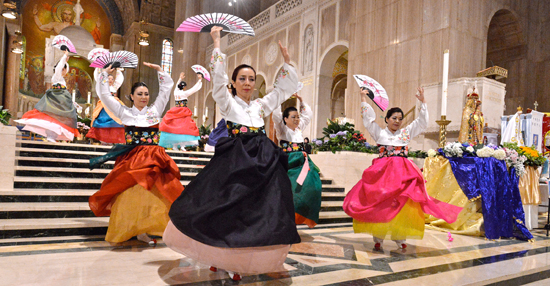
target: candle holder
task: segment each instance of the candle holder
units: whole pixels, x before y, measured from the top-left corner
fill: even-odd
[[[81,118],[91,118],[92,113],[93,111],[91,109],[92,104],[90,103],[87,103],[83,104],[81,115]],[[87,109],[90,108],[89,115],[89,117],[86,113]]]
[[[440,148],[444,148],[446,144],[446,137],[447,133],[446,126],[450,124],[451,121],[446,119],[446,115],[441,115],[441,119],[440,120],[436,120],[436,122],[439,126],[440,127],[439,132],[439,146]]]

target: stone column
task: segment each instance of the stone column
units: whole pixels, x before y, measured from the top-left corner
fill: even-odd
[[[0,123],[0,151],[2,155],[2,159],[0,162],[2,163],[2,167],[0,170],[0,191],[13,191],[14,184],[15,168],[16,140],[16,136],[18,129],[13,126],[5,126]]]
[[[18,98],[19,82],[19,77],[20,55],[10,52],[13,47],[13,43],[16,39],[16,35],[10,35],[8,39],[8,47],[6,65],[5,73],[4,100],[4,108],[9,109],[12,115],[16,115]]]

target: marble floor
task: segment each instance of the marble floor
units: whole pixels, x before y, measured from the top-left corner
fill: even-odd
[[[534,231],[535,242],[512,240],[488,241],[481,237],[453,235],[454,241],[448,241],[446,233],[426,229],[424,240],[409,240],[406,250],[398,249],[393,241],[385,241],[382,251],[375,251],[371,235],[354,234],[350,223],[317,226],[313,229],[298,228],[303,242],[292,247],[285,264],[286,272],[258,275],[244,275],[241,282],[231,281],[224,271],[211,272],[208,265],[199,265],[166,247],[161,241],[155,248],[132,239],[121,246],[112,246],[103,240],[103,236],[83,236],[13,239],[0,240],[0,285],[351,285],[550,285],[550,240],[542,230]]]

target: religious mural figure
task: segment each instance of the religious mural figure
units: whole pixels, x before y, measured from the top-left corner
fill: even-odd
[[[304,43],[303,47],[304,47],[303,61],[304,73],[309,72],[313,70],[313,44],[314,36],[313,27],[314,26],[310,25],[306,28],[304,35]]]
[[[42,23],[38,16],[38,8],[36,4],[33,9],[34,20],[39,29],[43,31],[48,32],[53,30],[56,35],[60,33],[63,29],[74,24],[74,19],[75,17],[74,12],[72,5],[66,4],[60,7],[59,7],[56,14],[53,18],[54,20],[49,23],[45,24]],[[54,14],[53,10],[51,14]],[[59,19],[61,21],[56,21]]]
[[[48,3],[40,3],[43,9],[50,13],[44,13],[40,11],[37,4],[34,5],[33,10],[33,15],[34,21],[39,30],[46,32],[52,32],[56,35],[60,33],[65,28],[72,25],[78,25],[83,27],[92,34],[93,37],[96,44],[100,44],[101,36],[100,28],[101,26],[100,17],[93,17],[89,13],[85,13],[83,8],[79,0],[75,4],[74,1],[58,1],[52,5]],[[95,18],[95,21],[91,19]]]
[[[474,116],[476,109],[477,102],[479,97],[477,93],[475,93],[475,87],[472,92],[467,95],[467,100],[462,114],[461,121],[461,125],[459,133],[458,141],[462,143],[468,143],[474,141],[474,138],[478,136],[473,134],[473,129],[470,124],[470,119]]]

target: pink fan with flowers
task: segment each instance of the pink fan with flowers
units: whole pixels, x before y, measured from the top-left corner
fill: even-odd
[[[109,50],[102,48],[95,48],[90,51],[88,55],[88,60],[91,62],[93,62],[98,58],[102,56],[107,55],[109,54]]]
[[[194,72],[198,74],[201,74],[207,81],[211,81],[211,78],[209,73],[203,66],[199,65],[194,65],[191,67]]]
[[[114,68],[130,68],[135,69],[138,63],[138,59],[137,55],[131,52],[125,51],[117,51],[98,57],[89,67],[100,68],[105,68],[110,65]]]
[[[76,54],[77,53],[75,47],[71,41],[65,36],[61,35],[58,35],[54,37],[52,44],[52,46],[63,51],[67,50],[72,53]]]
[[[255,36],[254,30],[247,22],[240,18],[236,16],[225,13],[210,13],[206,14],[202,14],[187,18],[178,28],[177,31],[188,32],[210,32],[212,27],[217,26],[223,27],[223,31],[232,33],[248,35],[249,36]]]
[[[365,88],[370,91],[368,95],[379,108],[384,111],[388,108],[389,104],[389,99],[387,93],[383,87],[378,82],[371,78],[367,76],[363,75],[354,75],[354,78],[358,84],[361,88]]]

